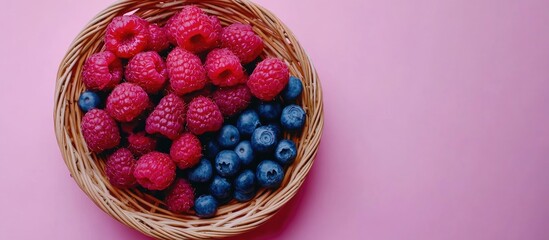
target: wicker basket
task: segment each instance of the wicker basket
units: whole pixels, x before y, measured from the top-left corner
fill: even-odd
[[[302,184],[313,163],[322,132],[323,116],[321,87],[316,73],[306,54],[290,31],[280,20],[267,10],[247,0],[162,1],[122,0],[98,14],[75,39],[60,65],[57,78],[54,114],[55,130],[59,146],[65,162],[72,176],[82,190],[104,211],[122,223],[152,237],[161,239],[204,238],[221,238],[246,232],[262,224],[276,213],[278,209],[292,198]],[[191,3],[196,4],[210,14],[218,16],[224,26],[234,22],[250,23],[266,44],[263,56],[275,56],[285,60],[289,65],[291,74],[300,77],[305,85],[301,101],[308,116],[303,133],[299,136],[291,136],[298,146],[298,155],[294,164],[289,167],[281,187],[275,191],[261,189],[254,199],[245,203],[232,202],[221,207],[215,217],[210,219],[200,219],[192,214],[180,215],[172,213],[166,210],[163,202],[153,196],[134,190],[121,190],[113,187],[105,177],[103,155],[96,155],[89,152],[81,135],[80,124],[82,114],[77,105],[77,100],[84,87],[80,77],[83,63],[88,56],[102,50],[104,30],[114,16],[134,13],[150,21],[162,24],[184,5]]]

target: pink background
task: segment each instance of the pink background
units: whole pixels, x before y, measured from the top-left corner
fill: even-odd
[[[325,104],[325,129],[317,160],[300,193],[269,222],[241,238],[272,239],[549,239],[549,13],[549,2],[541,0],[510,1],[506,0],[419,0],[415,1],[397,0],[257,0],[288,24],[310,55],[321,77]],[[0,104],[0,207],[0,239],[148,239],[112,219],[93,204],[71,179],[58,150],[54,136],[52,116],[54,84],[58,65],[73,38],[94,15],[111,4],[111,0],[80,1],[51,0],[47,1],[8,1],[2,4],[0,44]]]

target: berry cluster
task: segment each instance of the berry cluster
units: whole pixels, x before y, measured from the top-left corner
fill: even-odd
[[[300,79],[290,76],[288,66],[283,60],[269,57],[260,58],[264,46],[263,41],[250,25],[238,23],[223,27],[215,16],[210,16],[196,6],[188,5],[169,19],[164,26],[153,24],[135,15],[116,16],[108,26],[104,37],[105,51],[89,56],[83,66],[81,78],[87,90],[81,94],[78,103],[84,114],[81,123],[82,134],[89,151],[106,156],[105,173],[112,186],[120,188],[137,188],[143,190],[162,191],[167,209],[176,213],[184,213],[193,209],[198,217],[213,217],[219,205],[227,203],[233,199],[240,202],[251,201],[259,187],[276,188],[282,184],[286,168],[297,157],[297,146],[291,139],[283,139],[284,133],[299,133],[305,124],[306,113],[296,102],[304,88]]]

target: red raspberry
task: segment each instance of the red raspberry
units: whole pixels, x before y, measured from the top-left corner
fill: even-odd
[[[165,202],[169,210],[175,213],[183,213],[189,211],[193,207],[194,203],[194,190],[190,183],[184,179],[180,178],[174,181],[174,182],[167,191],[166,194]]]
[[[235,23],[222,29],[221,42],[222,47],[228,48],[230,50],[237,56],[238,56],[242,63],[245,64],[251,62],[260,55],[264,47],[263,41],[261,37],[254,33],[251,26],[246,24],[239,23]]]
[[[184,169],[189,168],[193,166],[199,162],[202,155],[202,146],[200,140],[194,135],[190,133],[184,133],[181,137],[173,142],[170,149],[170,155],[172,159],[180,169]]]
[[[122,78],[123,73],[122,64],[120,60],[112,52],[106,51],[91,55],[84,64],[82,72],[82,80],[87,89],[92,90],[109,90],[115,87],[119,83]]]
[[[126,15],[115,17],[107,27],[105,35],[105,48],[121,58],[130,58],[147,48],[150,37],[148,26],[148,22],[135,15]]]
[[[157,141],[156,139],[146,135],[145,132],[141,132],[134,134],[130,134],[127,140],[128,140],[128,148],[134,155],[138,157],[155,150],[157,145]]]
[[[92,109],[86,113],[82,119],[81,124],[82,133],[85,141],[89,149],[95,153],[99,153],[105,150],[113,148],[117,146],[120,142],[120,134],[118,126],[113,118],[110,117],[104,110],[96,109]]]
[[[215,87],[211,84],[205,84],[207,85],[203,88],[197,91],[192,92],[184,95],[183,98],[185,102],[189,102],[193,99],[198,96],[210,97],[212,93],[212,88]]]
[[[163,135],[167,137],[172,140],[176,139],[180,134],[184,128],[185,114],[185,104],[183,100],[177,96],[173,94],[169,94],[162,99],[153,111],[149,116],[146,121],[146,132],[150,134],[158,133]]]
[[[208,53],[205,63],[205,67],[208,77],[212,80],[212,84],[223,87],[228,86],[233,86],[245,82],[246,80],[243,68],[238,57],[233,53],[229,50],[224,48],[225,49],[215,49]]]
[[[267,58],[259,63],[249,78],[247,84],[251,91],[253,95],[261,100],[266,101],[270,101],[274,99],[284,88],[287,84],[289,80],[289,71],[288,67],[282,60],[275,58]]]
[[[171,51],[166,60],[170,82],[170,86],[176,94],[181,95],[197,90],[202,89],[206,85],[207,81],[206,75],[200,59],[195,55],[181,48],[176,48]]]
[[[211,132],[216,131],[220,129],[223,123],[223,118],[221,113],[217,105],[210,99],[202,96],[198,96],[192,100],[188,107],[187,114],[187,126],[190,131],[195,134],[198,135],[202,134],[206,132]]]
[[[206,14],[199,8],[193,5],[183,6],[181,11],[170,18],[166,25],[166,30],[172,41],[174,41],[178,46],[194,53],[201,52],[218,46],[221,32],[221,26],[219,20],[214,16],[209,16]]]
[[[106,110],[112,117],[121,122],[130,122],[141,114],[149,105],[149,98],[147,94],[140,86],[130,83],[122,83],[117,86],[114,89],[108,97],[106,103]]]
[[[247,108],[251,101],[252,96],[250,90],[245,84],[235,86],[226,88],[220,88],[215,91],[212,95],[213,100],[219,108],[221,112],[225,117],[229,117]]]
[[[136,180],[133,174],[135,167],[135,159],[129,149],[123,148],[119,149],[108,157],[105,170],[107,178],[112,185],[119,188],[127,188],[135,186]]]
[[[145,188],[151,190],[162,190],[168,187],[173,181],[175,177],[176,173],[176,166],[168,154],[157,152],[150,152],[140,157],[136,164],[135,169],[133,173],[138,183]]]
[[[164,50],[168,48],[169,47],[169,43],[168,39],[167,34],[164,28],[159,27],[157,24],[150,24],[149,27],[149,31],[150,37],[147,49],[159,52]]]
[[[161,57],[158,53],[153,51],[139,53],[132,58],[129,62],[126,68],[125,72],[126,80],[129,82],[134,83],[140,86],[148,93],[154,94],[163,88],[165,82],[168,76],[166,66]]]

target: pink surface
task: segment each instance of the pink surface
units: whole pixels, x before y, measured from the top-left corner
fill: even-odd
[[[325,129],[317,160],[300,193],[269,222],[241,238],[255,239],[549,239],[549,107],[549,2],[540,0],[511,1],[363,0],[332,1],[316,0],[257,0],[285,21],[301,41],[315,63],[322,80],[325,108]],[[109,5],[111,0],[89,1],[52,0],[48,1],[9,1],[3,4],[0,65],[2,76],[0,83],[2,110],[0,118],[0,205],[3,209],[0,220],[0,239],[148,239],[112,219],[93,204],[71,179],[58,150],[54,136],[52,116],[54,84],[57,67],[69,44],[79,31],[95,14]]]

